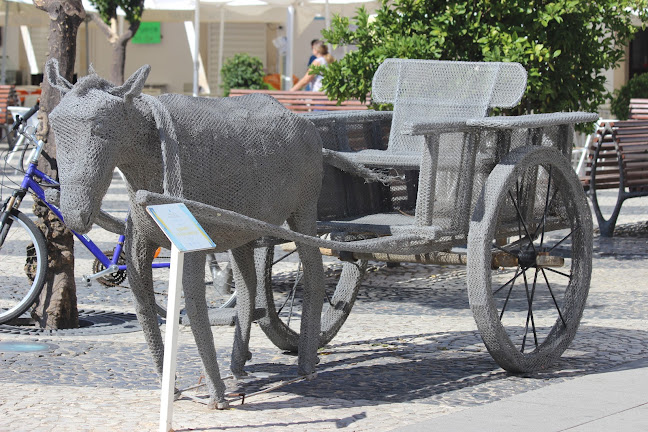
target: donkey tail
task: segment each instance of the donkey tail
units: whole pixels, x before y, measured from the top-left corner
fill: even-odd
[[[325,163],[345,172],[355,176],[361,177],[368,182],[380,182],[387,185],[398,179],[398,177],[389,175],[384,172],[372,170],[361,164],[352,160],[343,154],[345,153],[323,148],[323,159]]]

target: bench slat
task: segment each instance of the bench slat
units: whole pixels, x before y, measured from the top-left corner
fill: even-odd
[[[366,110],[368,106],[358,100],[348,100],[340,103],[334,100],[329,100],[325,93],[321,92],[298,91],[292,92],[288,91],[270,90],[232,89],[230,92],[230,97],[237,97],[245,95],[258,93],[265,94],[275,97],[278,101],[288,109],[295,112],[324,111]]]

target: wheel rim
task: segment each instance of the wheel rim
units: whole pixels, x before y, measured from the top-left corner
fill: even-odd
[[[303,286],[303,273],[300,260],[294,250],[275,254],[274,248],[270,247],[262,252],[266,254],[265,283],[270,284],[258,294],[257,304],[266,309],[266,315],[258,321],[260,326],[277,347],[285,350],[297,351],[301,320],[301,313]],[[324,264],[325,297],[321,317],[320,348],[333,339],[347,318],[354,304],[358,290],[367,266],[366,260],[352,263],[332,259]]]
[[[44,280],[47,260],[45,254],[38,245],[39,240],[29,228],[28,223],[13,215],[9,215],[12,222],[0,250],[0,278],[3,282],[1,289],[0,304],[0,323],[6,322],[19,316],[23,313],[32,305],[39,293]]]
[[[220,254],[208,254],[205,264],[205,285],[207,306],[211,309],[228,308],[234,307],[236,303],[236,291],[234,285],[231,266],[228,253]],[[158,314],[163,317],[166,317],[166,310],[169,272],[169,268],[160,268],[158,269],[153,269],[153,278],[155,295],[158,308]],[[163,250],[162,254],[155,259],[164,262],[169,262],[169,256],[168,250]],[[184,294],[182,294],[181,301],[181,310],[184,309]]]
[[[485,343],[495,360],[505,369],[515,372],[530,372],[546,367],[563,353],[573,338],[581,318],[588,290],[591,267],[591,217],[579,182],[558,152],[540,148],[532,151],[514,163],[492,173],[487,187],[493,187],[493,199],[484,198],[483,220],[471,227],[469,250],[473,250],[469,259],[469,293],[473,312]]]

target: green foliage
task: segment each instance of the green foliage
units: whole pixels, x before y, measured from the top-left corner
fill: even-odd
[[[222,88],[223,86],[225,96],[229,95],[230,89],[238,88],[239,89],[266,89],[267,85],[263,81],[264,74],[262,61],[258,58],[245,53],[239,53],[225,62],[221,70],[223,81]]]
[[[630,99],[635,98],[648,98],[648,73],[637,75],[630,79],[626,85],[615,91],[614,96],[611,102],[611,113],[621,120],[626,120],[629,116],[629,109]]]
[[[539,0],[461,0],[450,2],[443,0],[383,0],[382,6],[372,20],[364,8],[359,9],[353,18],[335,16],[330,30],[322,32],[326,40],[334,46],[354,45],[358,48],[319,72],[323,75],[323,87],[330,98],[341,100],[356,98],[363,100],[371,88],[371,80],[379,64],[387,58],[411,58],[474,61],[520,62],[528,72],[527,92],[515,114],[581,110],[594,112],[610,95],[604,86],[605,80],[604,71],[617,66],[635,30],[631,22],[632,9],[638,11],[641,22],[647,21],[647,0],[596,0],[592,1],[566,0],[543,1]]]
[[[126,15],[126,21],[132,24],[140,22],[144,8],[144,0],[90,0],[91,4],[96,7],[102,20],[107,24],[110,25],[111,19],[117,18],[117,8],[122,9]]]

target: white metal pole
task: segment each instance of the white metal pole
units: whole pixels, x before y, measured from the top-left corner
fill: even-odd
[[[6,8],[5,9],[5,21],[2,36],[2,66],[1,70],[0,83],[4,85],[6,82],[7,45],[7,32],[8,28],[9,6],[9,2],[5,1]]]
[[[200,66],[199,61],[200,39],[200,0],[195,0],[194,28],[194,38],[193,73],[193,96],[196,97],[199,95],[199,70]]]
[[[86,74],[89,73],[90,67],[90,50],[89,43],[90,45],[89,30],[89,24],[90,18],[86,16],[85,23],[85,42],[86,70]]]
[[[167,308],[164,357],[161,397],[160,419],[159,432],[168,432],[172,431],[172,423],[177,349],[179,326],[180,304],[182,285],[184,254],[174,244],[172,244]]]
[[[330,30],[331,17],[330,14],[329,0],[326,0],[325,3],[325,24],[326,30]]]
[[[29,27],[25,25],[21,25],[20,30],[23,41],[25,51],[30,69],[30,74],[34,75],[39,73],[39,69],[34,50],[31,38]]]
[[[286,59],[286,67],[284,81],[284,86],[283,90],[289,90],[293,85],[293,64],[294,42],[294,22],[295,10],[293,5],[288,6],[287,14],[286,31],[287,42]]]
[[[219,36],[219,42],[218,63],[217,84],[217,88],[216,93],[221,95],[221,85],[222,81],[221,72],[223,65],[224,56],[225,18],[225,10],[223,6],[221,6],[220,11]]]

